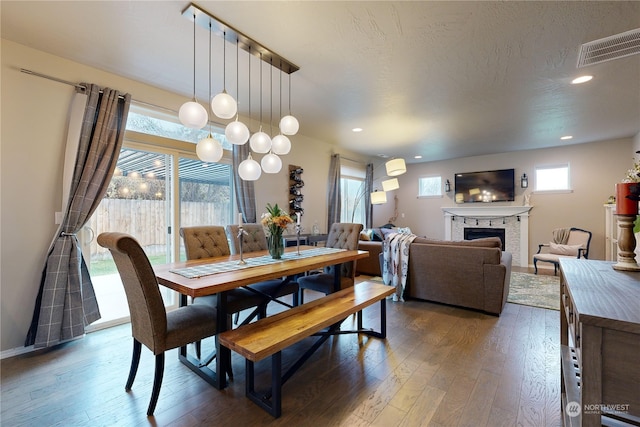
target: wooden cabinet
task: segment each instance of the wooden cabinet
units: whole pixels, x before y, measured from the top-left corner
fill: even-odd
[[[627,422],[637,426],[640,421],[640,273],[616,271],[612,268],[613,262],[579,259],[560,259],[561,281],[561,350],[562,354],[561,375],[562,409],[564,426],[578,426],[623,425]]]

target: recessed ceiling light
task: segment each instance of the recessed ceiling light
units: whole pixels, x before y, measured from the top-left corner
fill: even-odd
[[[421,155],[417,155],[413,157],[416,159],[420,159],[423,157]]]
[[[388,158],[389,156],[385,154],[378,154],[378,157],[383,158]]]
[[[362,128],[356,127],[357,128],[353,128],[352,131],[355,132],[362,132],[363,130]]]
[[[563,136],[559,139],[564,140],[569,140],[573,138],[573,136],[569,135],[565,136]]]
[[[573,84],[577,84],[584,83],[589,81],[594,77],[590,75],[585,75],[575,78],[571,83]]]

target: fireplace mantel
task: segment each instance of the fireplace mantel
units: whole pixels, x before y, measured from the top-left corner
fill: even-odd
[[[454,216],[479,218],[482,217],[499,217],[523,215],[528,215],[530,210],[534,207],[530,206],[490,206],[482,205],[484,206],[460,207],[443,207],[441,208],[446,216]]]
[[[452,234],[453,222],[457,217],[464,218],[465,222],[469,219],[475,219],[475,225],[480,221],[487,223],[479,225],[500,228],[506,227],[503,224],[508,218],[516,218],[520,227],[516,226],[515,233],[512,237],[517,238],[516,244],[507,249],[513,254],[514,260],[514,265],[527,267],[529,262],[528,255],[529,216],[532,206],[489,206],[482,204],[481,206],[457,207],[441,207],[444,215],[445,235],[445,240],[452,240]],[[497,219],[503,221],[493,221]],[[461,226],[457,225],[456,229]]]

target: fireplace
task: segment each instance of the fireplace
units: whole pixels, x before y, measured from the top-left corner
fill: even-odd
[[[465,228],[480,229],[490,229],[492,233],[505,233],[500,235],[503,245],[503,250],[511,253],[513,257],[513,265],[527,267],[529,260],[529,216],[532,206],[508,206],[480,203],[479,206],[455,206],[442,208],[444,216],[444,240],[455,240],[470,239],[465,233]],[[487,237],[486,234],[473,238]]]
[[[471,240],[490,237],[496,237],[500,238],[502,246],[502,250],[505,250],[505,228],[468,228],[464,227],[464,240]]]

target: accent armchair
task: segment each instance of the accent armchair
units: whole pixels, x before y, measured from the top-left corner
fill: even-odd
[[[554,241],[544,244],[539,244],[537,253],[533,255],[535,274],[538,272],[537,265],[538,261],[552,263],[554,266],[554,274],[556,276],[560,258],[583,258],[588,259],[590,242],[593,234],[589,231],[578,228],[572,227],[568,229],[557,229],[553,230]]]

